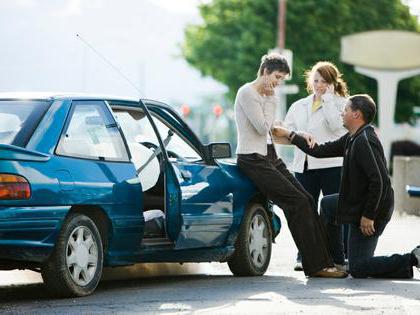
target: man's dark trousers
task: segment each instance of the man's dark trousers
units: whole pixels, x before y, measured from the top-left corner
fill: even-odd
[[[395,254],[391,256],[381,256],[373,257],[379,238],[388,222],[383,223],[375,223],[375,234],[372,236],[365,236],[360,230],[359,224],[349,224],[348,249],[349,273],[355,278],[365,278],[369,277],[376,278],[413,278],[413,269],[410,260],[411,254],[407,254],[403,255]],[[344,264],[344,259],[343,245],[341,226],[336,224],[336,214],[338,203],[338,194],[326,195],[321,201],[321,215],[325,223],[328,234],[330,250],[335,263]]]
[[[274,147],[269,144],[267,157],[257,153],[249,154],[238,154],[238,166],[243,173],[255,184],[259,191],[281,208],[284,212],[290,231],[298,249],[302,256],[302,263],[306,276],[319,271],[326,267],[334,266],[328,249],[327,236],[312,197],[302,186],[287,169],[283,161],[277,158]]]

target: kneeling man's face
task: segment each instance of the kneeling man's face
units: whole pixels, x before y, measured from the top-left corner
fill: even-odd
[[[352,124],[352,122],[355,117],[354,116],[355,112],[351,109],[351,103],[352,102],[348,101],[345,106],[343,112],[342,110],[341,116],[343,120],[343,125],[347,130]]]

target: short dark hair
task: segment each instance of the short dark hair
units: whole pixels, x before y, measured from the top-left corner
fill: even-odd
[[[270,74],[275,71],[284,72],[282,73],[290,74],[290,68],[286,59],[283,55],[276,53],[271,53],[264,55],[261,59],[261,61],[260,66],[258,71],[258,75],[263,75],[264,71],[264,69],[267,69],[268,74]]]
[[[350,97],[349,98],[350,104],[350,108],[354,111],[358,110],[362,113],[364,121],[367,123],[371,123],[373,120],[376,114],[376,105],[372,98],[369,95],[365,94],[357,94],[359,95],[354,95]]]

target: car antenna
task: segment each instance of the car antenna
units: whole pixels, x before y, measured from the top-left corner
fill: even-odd
[[[144,96],[145,98],[145,95],[129,78],[120,70],[109,60],[101,53],[96,49],[79,34],[76,34],[77,38],[80,40],[95,53],[107,64],[121,76],[135,89],[140,93],[140,96]]]

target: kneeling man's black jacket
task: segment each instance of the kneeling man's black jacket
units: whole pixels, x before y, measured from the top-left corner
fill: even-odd
[[[393,210],[394,199],[393,198],[393,191],[387,169],[383,148],[371,125],[365,125],[358,130],[354,135],[347,134],[335,141],[317,145],[312,149],[310,149],[305,139],[298,135],[294,136],[292,143],[296,145],[306,153],[318,158],[344,156],[340,188],[339,193],[339,201],[337,212],[337,223],[359,223],[361,216],[380,222],[387,222],[391,217]]]

